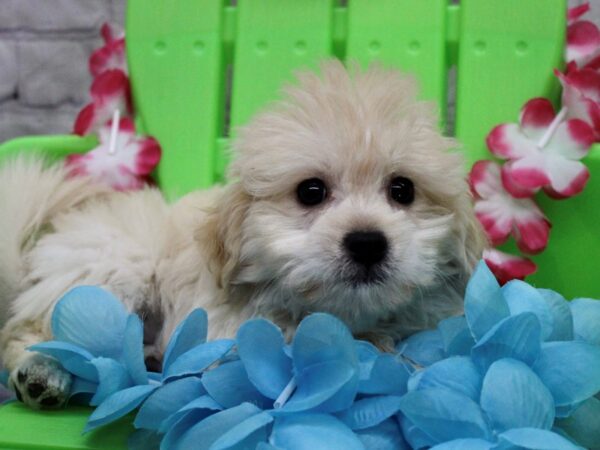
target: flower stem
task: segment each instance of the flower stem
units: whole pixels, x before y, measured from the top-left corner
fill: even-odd
[[[537,144],[537,148],[541,150],[546,146],[553,136],[561,122],[563,121],[567,113],[567,107],[563,106],[559,113],[556,116],[540,140]]]
[[[120,120],[120,110],[116,109],[113,114],[112,124],[109,145],[108,154],[113,156],[116,152],[116,141],[118,133]]]
[[[296,382],[293,377],[290,381],[275,401],[274,404],[274,408],[277,409],[283,407],[296,388]]]

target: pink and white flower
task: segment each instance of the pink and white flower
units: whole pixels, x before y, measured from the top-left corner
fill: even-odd
[[[87,153],[69,155],[66,159],[66,165],[70,170],[71,175],[83,175],[88,176],[99,182],[106,184],[117,190],[124,190],[139,189],[148,183],[149,176],[159,162],[161,155],[161,150],[157,141],[150,137],[141,137],[136,135],[134,125],[131,119],[125,118],[119,121],[116,135],[111,140],[112,122],[102,126],[99,131],[99,138],[100,144],[94,149]]]
[[[600,31],[594,23],[586,20],[580,20],[582,16],[588,12],[590,8],[589,2],[578,6],[568,9],[568,23],[566,45],[566,61],[570,63],[575,63],[575,66],[582,67],[588,62],[600,54]]]
[[[74,134],[83,135],[89,134],[97,130],[109,121],[113,115],[115,110],[119,110],[123,117],[132,114],[132,106],[129,79],[123,71],[116,69],[104,72],[93,81],[90,91],[92,99],[92,102],[83,108],[76,119],[74,126]]]
[[[108,24],[104,24],[101,29],[101,33],[105,43],[103,46],[93,52],[89,60],[89,69],[92,75],[96,77],[108,70],[118,69],[127,74],[127,66],[125,48],[125,40],[123,32],[117,38],[115,32]]]
[[[521,112],[519,124],[503,124],[494,128],[487,137],[486,142],[491,152],[500,158],[510,160],[502,167],[502,179],[505,189],[517,198],[526,198],[541,189],[554,198],[565,198],[581,193],[589,177],[589,172],[586,166],[579,161],[587,154],[594,140],[593,130],[585,121],[578,119],[562,120],[566,109],[556,116],[552,105],[547,99],[535,98],[526,103]]]
[[[491,161],[478,161],[473,167],[469,176],[470,183],[475,199],[475,214],[483,226],[488,238],[494,246],[504,243],[510,235],[514,237],[520,250],[526,253],[535,254],[544,250],[548,242],[551,224],[533,199],[517,199],[513,197],[504,189],[501,179],[499,165]]]
[[[567,19],[569,25],[576,21],[580,18],[590,10],[590,6],[589,1],[581,5],[575,6],[568,9],[567,14]]]
[[[497,278],[498,282],[502,285],[514,279],[518,279],[522,280],[527,276],[531,275],[537,271],[537,267],[535,263],[529,259],[502,252],[496,249],[486,249],[483,254],[483,258],[487,265]]]
[[[582,120],[594,129],[594,140],[600,140],[600,71],[594,70],[593,66],[588,66],[582,69],[575,68],[571,66],[569,71],[565,74],[558,71],[554,71],[563,86],[562,102],[567,111],[567,117]],[[594,60],[590,64],[596,64],[600,63]]]

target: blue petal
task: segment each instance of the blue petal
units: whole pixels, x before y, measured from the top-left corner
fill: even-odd
[[[461,355],[470,355],[470,352],[475,343],[470,331],[465,316],[460,316],[458,317],[451,317],[441,321],[438,326],[441,334],[444,347],[445,354],[449,356]]]
[[[135,428],[141,428],[153,430],[158,430],[162,421],[182,408],[197,398],[207,393],[206,392],[199,378],[193,377],[187,377],[162,386],[150,395],[141,407],[135,419],[134,424]]]
[[[413,381],[416,389],[420,390],[432,388],[444,388],[465,395],[475,401],[479,401],[482,383],[481,375],[470,358],[464,357],[452,357],[436,363],[420,372],[419,378]]]
[[[147,430],[137,430],[128,437],[127,446],[128,450],[158,450],[160,446],[160,442],[163,437],[157,433],[153,431]]]
[[[570,342],[555,342],[543,344],[540,356],[533,366],[533,369],[552,393],[556,407],[572,405],[587,399],[600,391],[600,347],[594,346],[581,341],[574,341]]]
[[[99,357],[101,358],[96,358],[91,361],[98,373],[98,385],[96,393],[89,403],[93,406],[97,406],[108,397],[115,393],[133,385],[133,383],[125,367],[118,362],[112,359]]]
[[[173,416],[172,424],[164,429],[166,433],[161,441],[160,450],[172,450],[176,448],[182,437],[186,433],[193,427],[216,412],[214,410],[204,409],[194,409],[187,411],[174,414]]]
[[[187,351],[170,364],[169,368],[164,372],[164,381],[167,382],[180,377],[198,375],[205,371],[207,368],[222,358],[230,351],[234,344],[234,340],[224,339],[220,339],[199,345]]]
[[[128,372],[134,384],[148,384],[148,376],[144,359],[143,326],[141,320],[137,315],[130,315],[127,320],[121,360]]]
[[[481,371],[485,372],[493,362],[503,358],[511,358],[519,360],[529,365],[533,363],[540,353],[541,341],[541,333],[539,321],[535,315],[528,312],[507,318],[497,324],[484,336],[472,350],[472,357],[474,362]]]
[[[550,429],[554,421],[554,401],[551,393],[533,371],[527,366],[519,361],[511,359],[503,359],[492,364],[484,378],[480,403],[482,408],[487,414],[493,429],[497,432],[501,432],[514,428],[530,428]]]
[[[69,291],[58,302],[52,314],[51,327],[55,340],[71,343],[85,349],[94,355],[117,359],[121,356],[124,335],[128,314],[121,302],[110,293],[98,287],[90,286],[80,286]]]
[[[392,396],[375,396],[356,401],[351,407],[337,415],[338,419],[345,423],[351,430],[357,430],[375,427],[398,412],[400,407],[400,397]]]
[[[352,366],[340,360],[319,364],[315,364],[301,372],[296,378],[297,389],[280,411],[293,412],[317,409],[324,412],[335,412],[349,407],[352,403],[356,393],[357,383],[356,372]],[[343,389],[349,385],[353,390]]]
[[[89,361],[95,357],[92,354],[78,346],[66,342],[50,341],[33,345],[27,349],[39,352],[56,358],[66,370],[75,375],[90,381],[98,382],[98,375],[96,369]]]
[[[333,449],[356,450],[365,450],[364,446],[355,434],[341,422],[333,417],[325,414],[306,413],[276,418],[271,437],[272,444],[287,450],[329,450]]]
[[[446,357],[441,331],[437,330],[428,330],[416,333],[398,344],[396,349],[399,354],[420,366],[426,367]]]
[[[173,450],[185,450],[189,449],[202,450],[207,450],[224,434],[245,420],[261,412],[260,408],[248,403],[244,403],[233,408],[219,412],[206,418],[190,428],[181,435],[179,439],[171,444]]]
[[[181,355],[193,348],[207,341],[206,340],[208,325],[208,320],[206,312],[199,308],[192,311],[178,326],[172,335],[165,351],[163,362],[163,371],[167,372],[171,364]]]
[[[292,377],[292,360],[284,353],[285,341],[279,328],[269,321],[262,319],[254,319],[243,324],[238,331],[236,340],[239,355],[245,366],[250,380],[263,395],[275,400],[285,388]]]
[[[214,400],[225,408],[231,408],[245,402],[256,404],[262,407],[267,408],[272,406],[273,401],[263,396],[249,380],[242,361],[234,361],[219,366],[206,372],[202,378],[203,385],[209,394]]]
[[[546,340],[551,336],[554,326],[554,319],[548,304],[540,292],[535,288],[520,280],[512,280],[502,287],[502,292],[509,307],[511,315],[515,316],[525,312],[533,313],[538,319],[541,326],[541,334],[542,340]]]
[[[366,374],[362,374],[359,383],[358,393],[373,394],[403,395],[407,390],[407,383],[410,373],[407,366],[393,355],[389,354],[382,354],[377,356],[373,362],[366,379],[361,378]]]
[[[559,419],[556,424],[578,443],[588,449],[595,449],[600,448],[600,400],[592,397],[585,402],[571,414],[571,416],[565,419]]]
[[[473,336],[477,341],[482,337],[495,325],[510,315],[510,310],[501,292],[498,282],[485,263],[482,260],[477,266],[467,286],[465,294],[465,315],[470,329]]]
[[[395,419],[389,419],[374,427],[355,431],[356,434],[366,449],[387,450],[410,450],[410,446],[406,442],[402,434],[400,427]]]
[[[600,301],[596,300],[580,298],[572,301],[570,306],[573,317],[575,335],[580,339],[584,340],[589,343],[600,346]]]
[[[499,445],[494,449],[503,450],[518,450],[522,449],[541,450],[581,450],[580,448],[557,434],[550,431],[531,428],[521,428],[509,430],[499,435]]]
[[[321,313],[315,313],[304,319],[298,327],[292,345],[292,351],[295,370],[297,374],[311,365],[338,360],[344,361],[358,368],[358,358],[353,337],[348,328],[338,319],[330,315]]]
[[[87,432],[98,427],[114,421],[124,416],[139,406],[158,386],[142,385],[132,387],[115,393],[109,397],[101,404],[94,411],[90,416],[84,431]]]
[[[574,332],[573,319],[569,303],[561,295],[551,290],[545,289],[537,289],[547,303],[548,306],[553,317],[554,327],[551,334],[547,339],[547,341],[569,341],[574,339]]]
[[[429,450],[490,450],[495,447],[495,444],[486,440],[478,439],[457,439],[434,446]]]
[[[77,396],[81,394],[95,394],[98,386],[96,382],[89,381],[78,377],[74,377],[71,386],[70,393],[70,397]]]
[[[466,396],[443,388],[431,388],[426,390],[418,390],[407,393],[401,400],[401,411],[410,421],[438,443],[461,438],[478,438],[487,439],[490,435],[490,431],[486,423],[483,413],[478,404]]]
[[[436,441],[413,423],[404,415],[400,414],[398,416],[402,431],[405,439],[413,449],[421,449],[428,448],[434,445]]]
[[[273,421],[273,417],[266,412],[261,412],[244,420],[240,423],[234,426],[213,443],[209,450],[231,450],[236,449],[243,450],[249,448],[255,448],[261,442],[266,442],[267,438],[267,426]]]
[[[217,411],[224,409],[208,395],[204,395],[192,401],[162,421],[159,428],[159,432],[163,433],[170,432],[185,418],[191,415],[197,419],[194,423],[198,422],[208,416],[213,414]]]

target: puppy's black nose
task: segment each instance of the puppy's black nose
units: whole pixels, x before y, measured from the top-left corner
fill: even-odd
[[[363,265],[369,267],[383,260],[387,254],[388,248],[388,243],[384,234],[379,231],[355,231],[347,234],[344,238],[343,244],[350,256],[354,261]]]

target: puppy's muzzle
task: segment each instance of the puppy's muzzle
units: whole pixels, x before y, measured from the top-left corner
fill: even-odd
[[[374,266],[384,260],[388,252],[388,242],[386,236],[380,231],[356,231],[348,233],[344,238],[343,244],[346,251],[352,260],[369,270]]]

